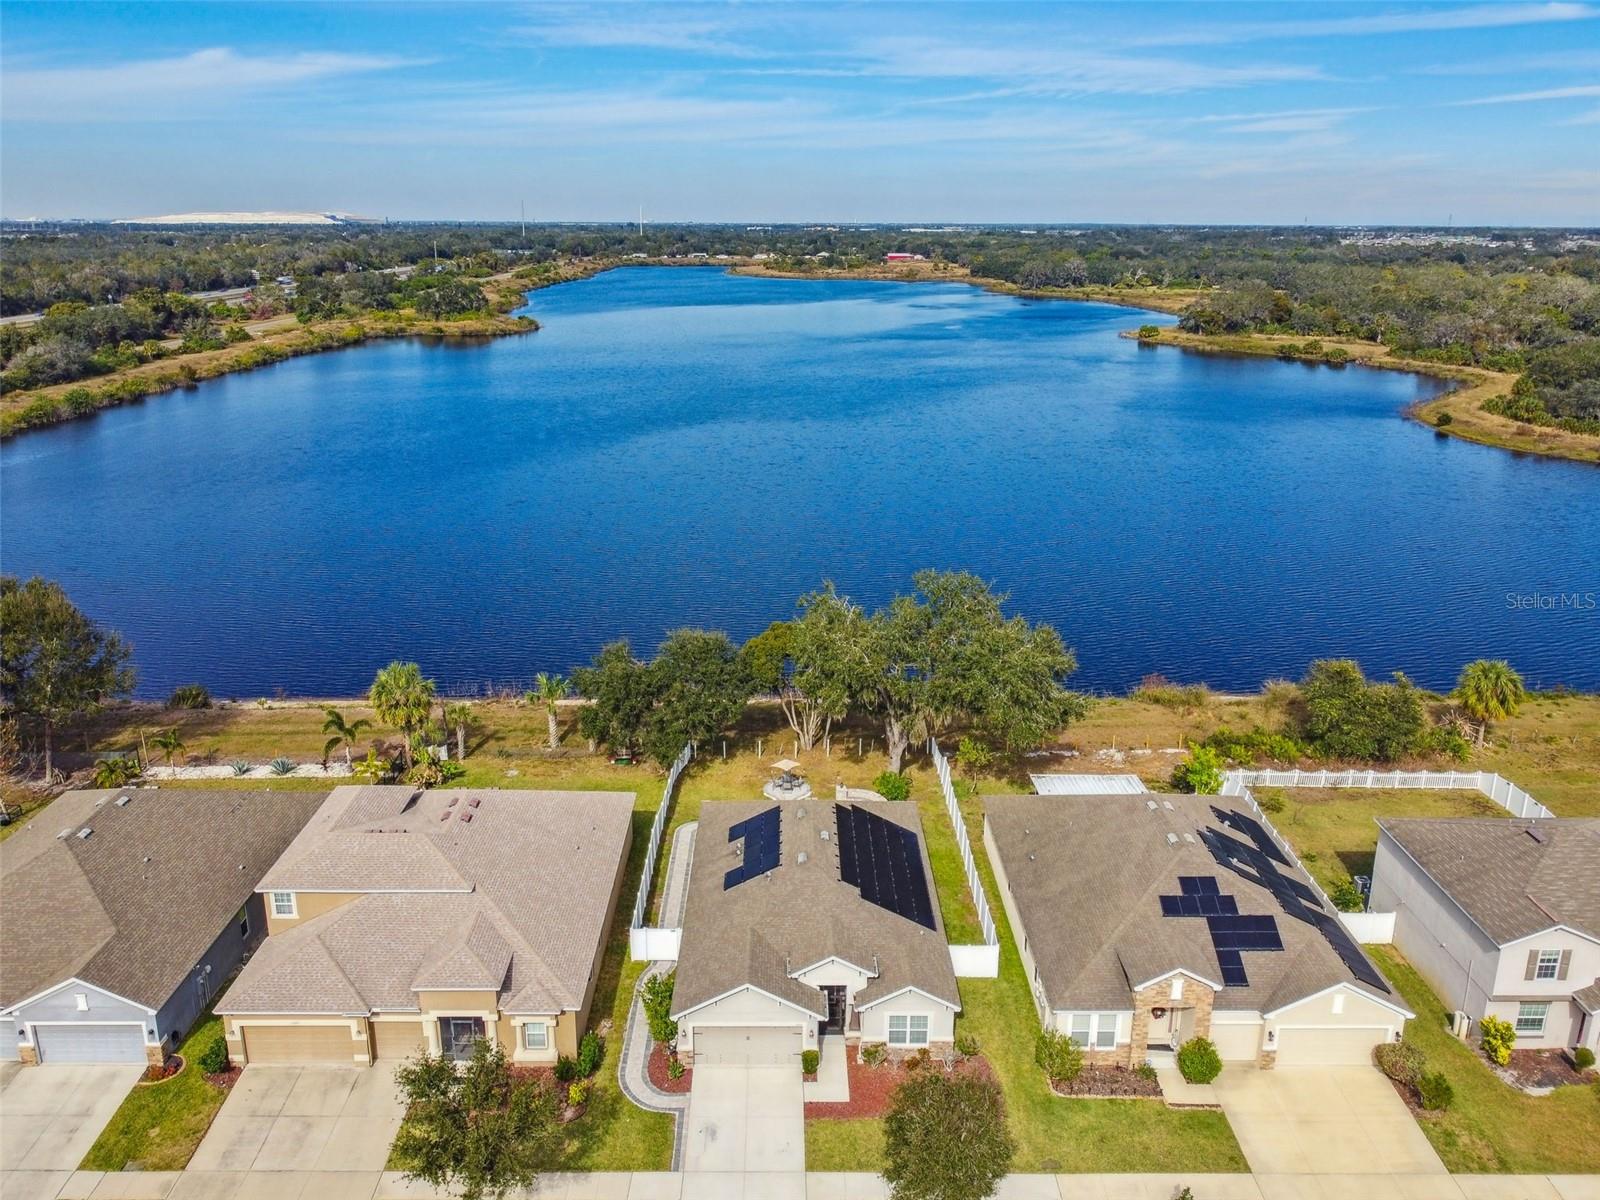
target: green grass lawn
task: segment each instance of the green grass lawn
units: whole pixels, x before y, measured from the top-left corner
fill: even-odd
[[[186,1064],[179,1074],[159,1084],[133,1088],[84,1158],[80,1170],[121,1171],[133,1166],[143,1170],[168,1171],[185,1168],[227,1095],[227,1091],[207,1081],[197,1062],[207,1046],[223,1038],[222,1018],[207,1014],[178,1049]]]
[[[1417,1016],[1406,1028],[1405,1039],[1424,1051],[1431,1069],[1444,1072],[1454,1088],[1454,1104],[1446,1113],[1422,1113],[1417,1121],[1450,1172],[1497,1172],[1525,1174],[1600,1174],[1600,1086],[1565,1086],[1544,1097],[1529,1096],[1500,1081],[1473,1051],[1449,1034],[1447,1011],[1419,974],[1392,946],[1371,946],[1368,951]]]
[[[805,1124],[805,1160],[807,1172],[846,1172],[880,1168],[885,1159],[884,1121],[880,1118],[838,1119],[809,1119]],[[874,1164],[870,1169],[861,1164]]]

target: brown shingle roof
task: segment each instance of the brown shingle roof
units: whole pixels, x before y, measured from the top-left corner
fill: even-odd
[[[1179,876],[1215,876],[1221,892],[1234,898],[1240,915],[1273,915],[1285,949],[1244,954],[1248,987],[1225,987],[1218,995],[1217,1008],[1269,1012],[1342,982],[1394,1004],[1398,1001],[1358,982],[1320,931],[1286,913],[1270,889],[1218,863],[1199,836],[1202,828],[1234,833],[1220,822],[1217,811],[1255,816],[1236,801],[1220,796],[986,796],[985,813],[1049,1003],[1056,1010],[1125,1010],[1131,1005],[1131,990],[1178,969],[1217,984],[1224,981],[1205,919],[1163,916],[1159,896],[1180,894]],[[1306,884],[1309,878],[1284,863],[1280,872]]]
[[[1561,923],[1600,938],[1600,818],[1550,818],[1535,820],[1482,818],[1403,819],[1381,819],[1378,824],[1427,872],[1482,929],[1499,942],[1509,942]]]
[[[840,879],[833,804],[820,799],[780,803],[781,861],[777,869],[724,890],[724,874],[741,863],[727,835],[731,825],[775,806],[770,802],[712,802],[701,805],[674,996],[674,1011],[680,1013],[749,984],[821,1016],[826,1014],[820,990],[792,980],[791,973],[836,956],[878,976],[856,996],[861,1005],[910,985],[959,1009],[959,995],[924,845],[921,850],[937,927],[931,930],[863,899],[858,888]],[[921,827],[916,806],[903,803],[868,803],[857,805],[920,834]]]
[[[251,895],[261,876],[322,803],[326,793],[299,791],[239,791],[130,788],[65,793],[0,846],[0,1007],[12,1005],[73,976],[149,1008],[160,1008]],[[86,839],[75,835],[85,826],[93,831]]]
[[[629,841],[634,800],[632,793],[442,789],[420,792],[408,787],[349,787],[337,789],[262,881],[261,890],[364,893],[359,898],[269,938],[218,1006],[222,1013],[415,1011],[418,990],[494,989],[504,1012],[549,1013],[580,1007],[609,918],[611,890]]]

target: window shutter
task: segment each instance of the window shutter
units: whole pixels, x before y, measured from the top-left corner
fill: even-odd
[[[1530,981],[1534,980],[1536,975],[1538,952],[1537,950],[1530,950],[1528,956],[1526,965],[1525,980]]]
[[[1568,977],[1568,973],[1572,952],[1569,948],[1561,952],[1557,976],[1557,980],[1566,980]]]

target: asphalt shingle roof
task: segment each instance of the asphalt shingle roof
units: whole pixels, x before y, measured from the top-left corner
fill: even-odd
[[[73,976],[149,1008],[160,1008],[253,893],[260,877],[322,804],[326,793],[300,791],[243,791],[129,788],[65,793],[0,846],[0,1007],[11,1006]],[[93,831],[86,839],[75,835],[85,827]]]
[[[550,1013],[581,1007],[599,946],[607,933],[612,888],[628,845],[635,797],[630,793],[442,789],[420,792],[404,786],[340,787],[267,873],[260,890],[361,893],[358,898],[268,938],[217,1007],[226,1014],[416,1011],[419,990],[496,990],[503,1012]]]
[[[1378,824],[1431,876],[1480,927],[1503,944],[1561,923],[1595,937],[1600,937],[1600,818],[1498,819],[1494,818],[1381,819]]]

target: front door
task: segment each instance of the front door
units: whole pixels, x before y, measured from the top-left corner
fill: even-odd
[[[1147,1044],[1151,1046],[1176,1046],[1173,1036],[1174,1012],[1170,1009],[1158,1009],[1152,1010],[1148,1025]]]
[[[828,985],[823,988],[827,1004],[827,1019],[821,1028],[823,1032],[843,1033],[845,1026],[847,1003],[847,995],[845,986]]]
[[[443,1017],[439,1019],[441,1055],[454,1061],[466,1061],[471,1059],[475,1043],[485,1037],[485,1027],[482,1018]]]

